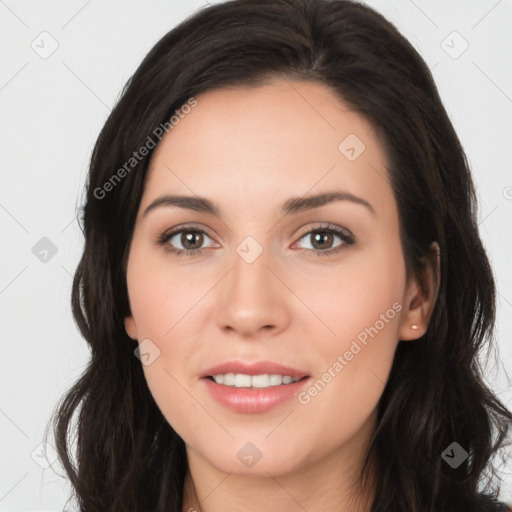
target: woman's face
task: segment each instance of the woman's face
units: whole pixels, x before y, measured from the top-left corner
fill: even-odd
[[[405,266],[400,241],[397,205],[387,176],[385,154],[371,125],[348,108],[331,90],[318,83],[279,80],[263,87],[214,90],[196,96],[197,104],[162,140],[154,153],[136,222],[127,265],[127,282],[132,315],[124,321],[129,335],[139,341],[145,375],[151,393],[166,419],[185,442],[191,463],[235,474],[282,475],[342,457],[355,457],[363,448],[375,426],[377,404],[387,381],[398,339],[415,339],[424,333],[419,306],[415,306],[416,282],[406,283]],[[331,201],[308,199],[332,193],[341,194]],[[172,250],[202,249],[201,253],[176,255]],[[216,214],[206,210],[202,198],[216,207]],[[188,196],[179,206],[169,196]],[[410,323],[420,324],[420,330],[411,330]]]

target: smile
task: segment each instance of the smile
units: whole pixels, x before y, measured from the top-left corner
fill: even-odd
[[[262,389],[276,386],[292,384],[302,379],[284,375],[270,374],[250,375],[238,373],[227,373],[225,374],[219,374],[208,377],[214,380],[217,384],[221,384],[225,386],[240,388],[258,388]]]

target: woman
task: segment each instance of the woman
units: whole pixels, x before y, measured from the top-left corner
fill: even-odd
[[[503,448],[512,415],[484,383],[476,356],[492,338],[495,310],[495,280],[477,230],[475,190],[465,157],[424,60],[387,20],[371,9],[355,2],[316,0],[237,0],[205,8],[168,33],[148,54],[127,85],[98,138],[91,161],[83,219],[85,248],[73,282],[73,314],[91,349],[91,364],[62,401],[55,417],[56,446],[83,511],[301,510],[438,512],[507,510],[495,492],[481,486],[485,472],[494,473],[492,458]],[[72,465],[68,429],[78,409],[77,466]]]

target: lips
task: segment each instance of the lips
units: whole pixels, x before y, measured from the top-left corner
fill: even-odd
[[[201,383],[209,396],[224,408],[237,413],[252,414],[259,414],[267,412],[279,406],[289,405],[293,400],[308,384],[310,378],[306,377],[294,383],[281,385],[263,389],[249,388],[240,388],[222,385],[208,378],[201,379]]]
[[[308,373],[302,370],[294,368],[270,361],[260,361],[256,363],[249,364],[238,361],[229,361],[214,366],[201,373],[200,377],[205,378],[220,374],[234,373],[235,374],[243,374],[252,376],[265,374],[276,375],[289,376],[293,378],[298,378],[309,377]]]
[[[229,361],[209,368],[201,373],[201,381],[210,397],[224,407],[238,413],[249,413],[254,414],[266,412],[293,399],[310,381],[310,375],[304,370],[269,361],[261,361],[251,364],[238,361]],[[292,377],[296,382],[260,388],[252,387],[241,387],[226,385],[215,382],[213,376],[218,375],[235,375],[240,374],[252,376],[263,375],[278,375]]]

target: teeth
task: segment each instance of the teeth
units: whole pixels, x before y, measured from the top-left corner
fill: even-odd
[[[230,373],[223,375],[219,375],[223,381],[222,383],[225,385],[232,386],[234,386],[235,382],[235,374],[231,373]]]
[[[278,375],[270,375],[269,380],[270,382],[268,383],[272,386],[278,385],[282,384],[283,381],[282,376]]]
[[[244,374],[237,374],[230,373],[226,374],[219,374],[212,377],[216,383],[239,388],[242,387],[247,388],[251,387],[256,388],[266,388],[280,385],[293,383],[299,381],[301,378],[292,378],[291,376],[273,375],[265,374],[252,376]]]
[[[251,376],[242,374],[236,374],[235,376],[234,383],[235,387],[250,387],[251,385]]]
[[[265,388],[270,387],[270,379],[269,375],[264,374],[266,375],[257,375],[252,377],[251,379],[251,383],[253,387],[258,388]]]

